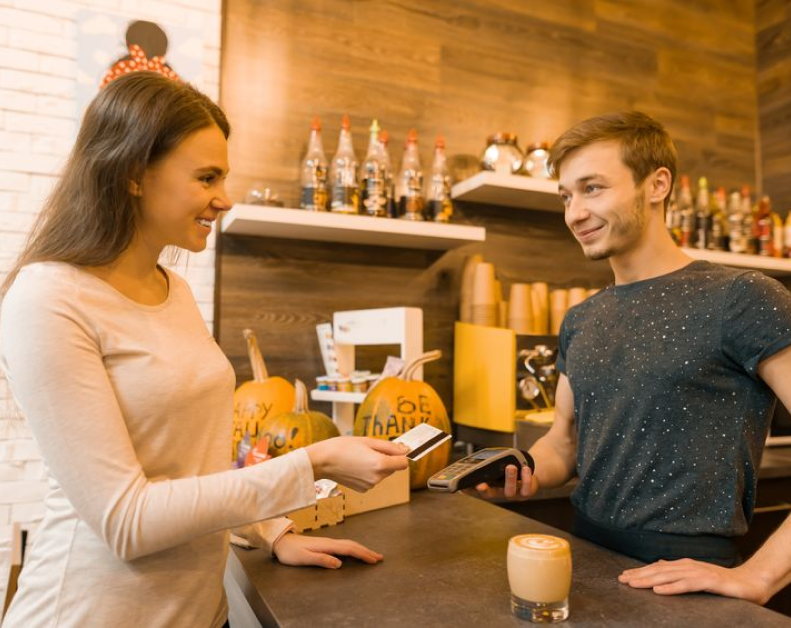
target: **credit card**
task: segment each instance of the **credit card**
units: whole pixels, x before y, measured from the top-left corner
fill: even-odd
[[[451,434],[446,433],[441,430],[426,423],[421,423],[397,438],[393,441],[406,444],[410,451],[405,455],[409,460],[414,461],[418,460],[447,440],[451,438]]]

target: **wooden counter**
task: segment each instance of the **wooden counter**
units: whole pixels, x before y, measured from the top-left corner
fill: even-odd
[[[531,532],[551,533],[571,540],[574,568],[570,602],[571,614],[566,626],[672,626],[693,625],[697,628],[729,626],[776,627],[791,624],[790,618],[747,602],[704,594],[669,597],[659,596],[650,591],[631,589],[617,582],[619,572],[640,563],[481,500],[462,494],[447,495],[423,491],[412,494],[412,503],[350,517],[342,524],[312,533],[321,536],[351,538],[385,554],[385,561],[373,567],[348,558],[340,570],[285,567],[260,552],[234,549],[229,562],[231,572],[263,626],[346,626],[383,628],[389,626],[530,626],[510,614],[505,557],[509,536]]]

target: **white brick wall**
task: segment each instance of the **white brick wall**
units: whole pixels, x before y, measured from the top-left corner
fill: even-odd
[[[130,19],[141,19],[200,28],[205,39],[202,89],[216,100],[219,89],[221,0],[0,0],[0,282],[4,279],[69,151],[76,131],[77,13],[83,9],[101,10]],[[22,417],[10,397],[6,382],[0,373],[0,600],[4,599],[13,522],[18,521],[33,527],[43,514],[42,498],[46,489],[46,472],[38,450]],[[182,255],[174,269],[187,276],[208,326],[212,327],[214,280],[214,238],[206,251],[198,255]]]

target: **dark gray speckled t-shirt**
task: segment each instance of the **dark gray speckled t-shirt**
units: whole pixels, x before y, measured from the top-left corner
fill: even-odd
[[[561,328],[558,369],[567,375],[573,392],[578,437],[577,470],[580,481],[571,498],[575,507],[594,522],[622,529],[641,529],[680,534],[714,534],[729,536],[744,534],[754,509],[758,467],[776,397],[756,374],[759,362],[791,344],[791,294],[778,282],[756,272],[730,269],[698,260],[684,268],[660,277],[605,289],[569,311]]]

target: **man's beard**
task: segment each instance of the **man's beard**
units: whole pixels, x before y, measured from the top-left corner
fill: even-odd
[[[623,217],[618,217],[607,224],[610,231],[609,236],[611,240],[618,240],[629,245],[636,241],[638,235],[642,233],[646,221],[645,210],[645,200],[643,194],[643,185],[635,191],[635,200],[631,211]],[[583,248],[583,252],[587,259],[594,261],[606,259],[623,251],[623,247],[619,247],[617,242],[611,242],[604,248],[598,248],[594,246],[587,250]]]

